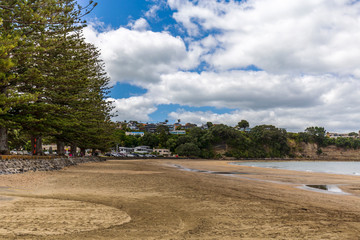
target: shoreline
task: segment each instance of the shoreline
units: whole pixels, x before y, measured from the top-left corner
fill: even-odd
[[[112,160],[96,163],[86,163],[51,172],[33,172],[11,175],[0,175],[0,195],[14,200],[0,202],[0,239],[8,239],[167,239],[301,239],[356,239],[360,234],[360,179],[355,176],[313,173],[230,165],[226,160],[140,159],[131,160]],[[296,188],[300,184],[334,184],[353,195],[328,194]],[[172,166],[174,164],[193,169],[216,172],[234,172],[243,173],[231,177],[223,174],[182,171]]]

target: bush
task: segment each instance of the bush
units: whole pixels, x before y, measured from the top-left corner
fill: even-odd
[[[176,153],[181,156],[185,156],[190,157],[190,156],[195,157],[199,157],[201,153],[201,151],[199,147],[193,143],[186,143],[182,144],[176,148]]]

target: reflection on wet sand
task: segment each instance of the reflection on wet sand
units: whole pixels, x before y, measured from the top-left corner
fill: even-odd
[[[281,182],[269,180],[265,180],[256,178],[244,177],[245,178],[249,180],[261,181],[274,183],[283,184],[294,185],[299,188],[306,190],[319,192],[333,194],[352,195],[349,193],[347,193],[343,191],[336,185],[327,185],[321,184],[323,185],[309,184],[311,185],[296,184],[288,182]],[[237,172],[213,171],[194,169],[183,167],[184,166],[174,164],[173,166],[180,169],[181,170],[193,172],[204,173],[233,176],[231,175],[245,175],[250,173],[242,172]]]
[[[242,172],[235,172],[219,171],[212,171],[202,170],[186,168],[180,165],[173,164],[175,165],[172,165],[182,170],[187,171],[193,172],[206,173],[212,174],[225,175],[245,175],[250,173]]]
[[[336,185],[305,185],[303,188],[303,189],[316,191],[321,192],[337,194],[350,195],[349,193],[344,192]]]

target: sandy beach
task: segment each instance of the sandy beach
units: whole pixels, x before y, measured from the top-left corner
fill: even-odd
[[[312,173],[231,165],[224,161],[192,160],[147,160],[110,160],[105,162],[83,164],[52,172],[40,172],[0,176],[0,239],[229,239],[360,239],[360,176],[354,176]],[[317,185],[326,184],[336,185],[347,194],[337,193],[333,194],[326,191],[312,191],[303,187],[307,184]]]

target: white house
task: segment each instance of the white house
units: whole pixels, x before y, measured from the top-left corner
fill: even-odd
[[[134,148],[124,147],[119,147],[118,150],[120,153],[125,154],[131,153],[134,152]]]
[[[142,136],[140,137],[144,136],[144,132],[125,132],[125,133],[128,137],[129,135],[134,136]]]
[[[138,146],[134,148],[134,152],[137,153],[144,154],[151,153],[152,151],[152,149],[148,146]]]
[[[184,130],[176,130],[175,131],[171,131],[168,133],[172,134],[177,135],[182,135],[186,134],[186,131]]]
[[[165,156],[171,156],[171,151],[168,149],[153,149],[153,152],[157,153],[158,155]]]

